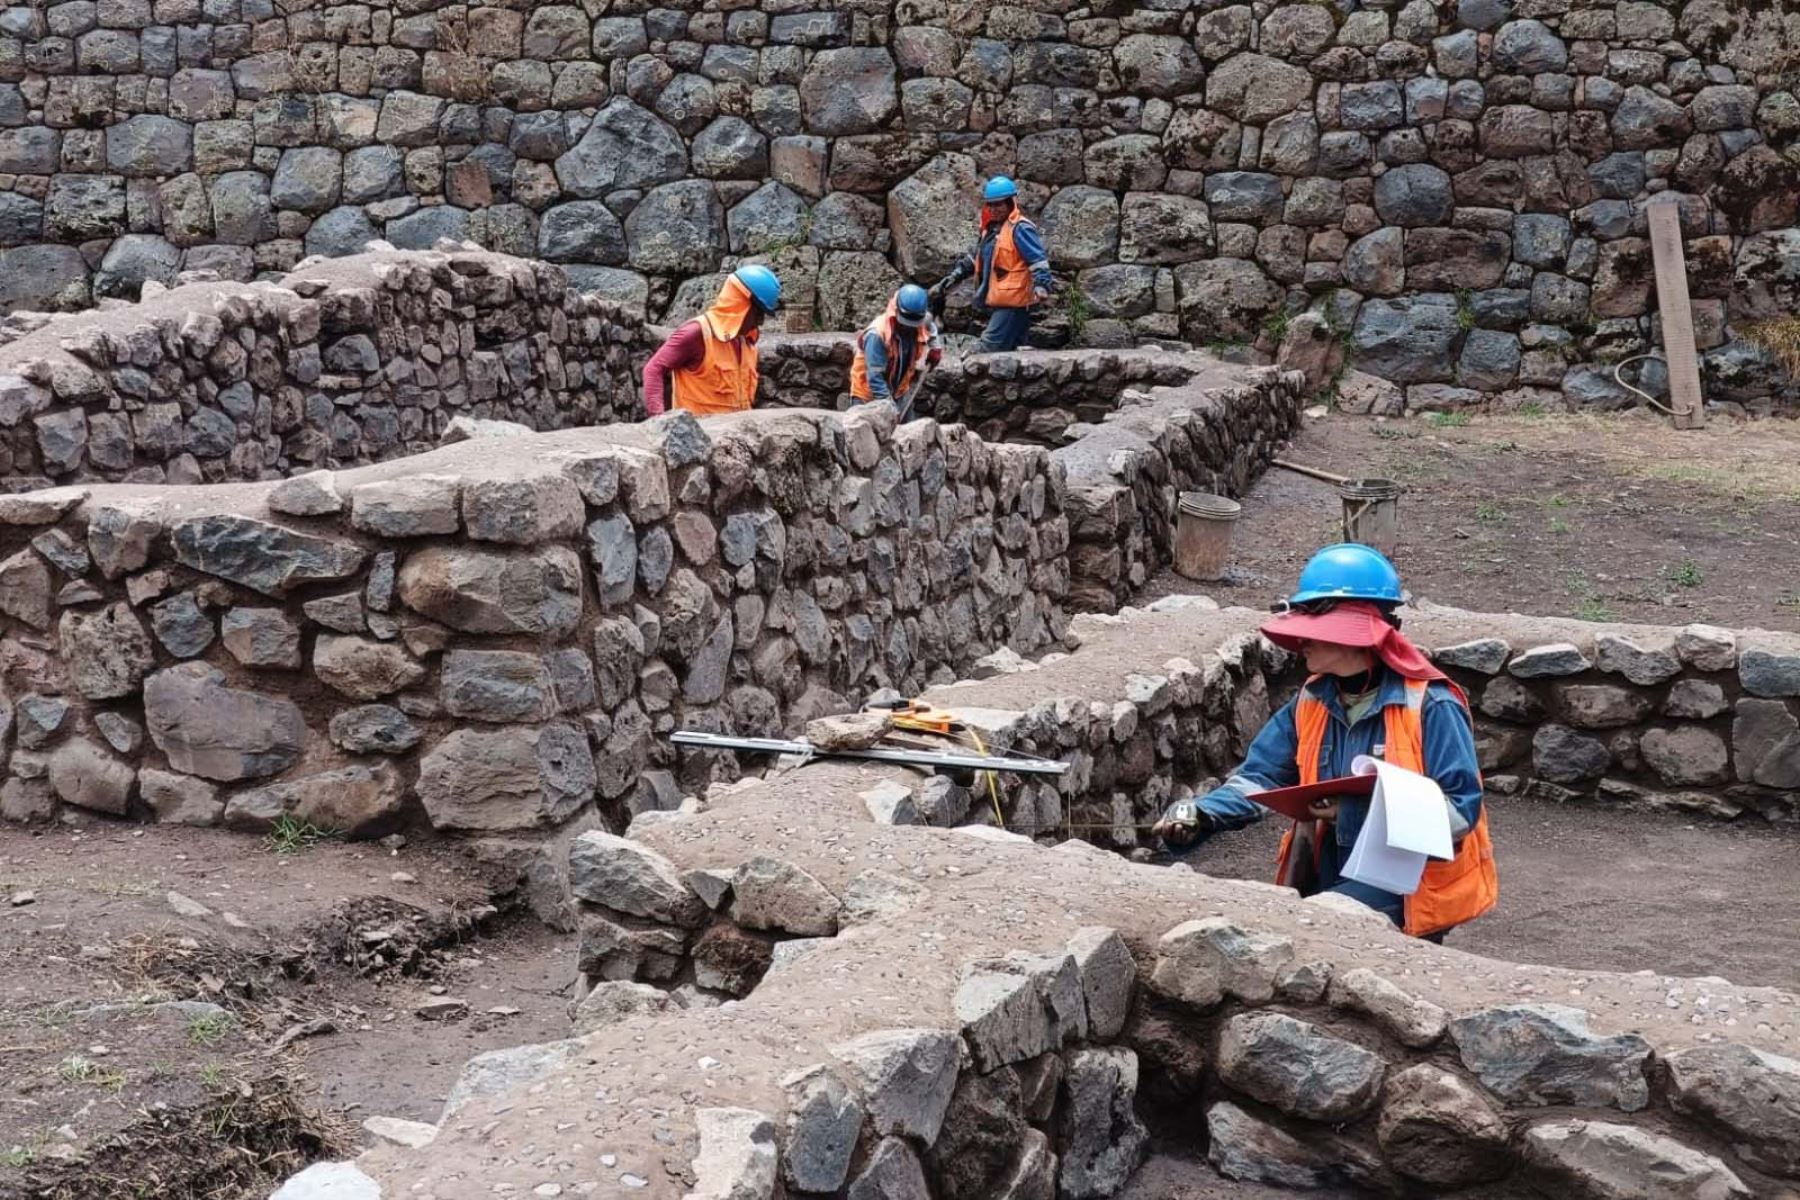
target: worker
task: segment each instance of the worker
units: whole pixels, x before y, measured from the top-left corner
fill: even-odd
[[[1047,300],[1053,283],[1047,251],[1038,228],[1018,209],[1016,184],[1009,177],[996,176],[985,184],[978,245],[973,255],[965,255],[932,290],[934,300],[971,275],[977,282],[976,305],[990,312],[988,323],[975,351],[979,353],[1014,350],[1028,340],[1032,304]]]
[[[857,344],[850,375],[851,395],[858,401],[889,400],[901,409],[902,420],[909,415],[914,380],[922,378],[921,363],[926,371],[938,367],[944,353],[926,289],[910,283],[900,287],[890,299],[885,310],[863,333]]]
[[[1409,934],[1440,942],[1446,930],[1479,916],[1497,903],[1498,886],[1467,699],[1401,632],[1395,612],[1402,599],[1400,577],[1388,559],[1368,546],[1341,543],[1319,551],[1302,570],[1298,589],[1261,628],[1268,640],[1303,657],[1310,678],[1256,736],[1244,761],[1224,784],[1192,803],[1171,805],[1154,830],[1172,849],[1191,847],[1212,834],[1247,826],[1266,812],[1254,800],[1261,791],[1348,776],[1357,755],[1368,755],[1431,777],[1447,799],[1455,859],[1428,861],[1417,891],[1406,897],[1345,878],[1341,872],[1369,811],[1369,797],[1344,797],[1312,802],[1310,822],[1296,821],[1281,841],[1276,882],[1307,895],[1335,891],[1385,915]]]
[[[647,362],[641,376],[646,413],[653,417],[665,412],[665,399],[672,385],[674,407],[702,416],[750,409],[755,397],[759,379],[757,342],[762,321],[779,309],[781,282],[770,268],[756,263],[739,266],[727,277],[711,306],[697,317],[679,326]]]

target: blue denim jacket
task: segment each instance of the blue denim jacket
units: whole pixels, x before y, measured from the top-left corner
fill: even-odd
[[[1439,784],[1452,808],[1452,832],[1458,838],[1478,821],[1483,799],[1470,716],[1445,683],[1430,683],[1422,710],[1424,760],[1431,777]],[[1277,711],[1255,738],[1243,763],[1223,785],[1198,800],[1199,807],[1223,829],[1241,828],[1261,818],[1269,811],[1254,803],[1253,792],[1296,785],[1299,781],[1294,700]],[[1381,685],[1380,704],[1370,707],[1363,720],[1352,726],[1346,719],[1335,678],[1326,677],[1309,685],[1313,695],[1326,704],[1330,718],[1321,753],[1319,779],[1347,776],[1357,755],[1376,755],[1376,747],[1385,742],[1385,707],[1405,703],[1405,678],[1386,671]],[[1335,824],[1337,844],[1347,851],[1353,845],[1368,813],[1368,798],[1344,798]]]

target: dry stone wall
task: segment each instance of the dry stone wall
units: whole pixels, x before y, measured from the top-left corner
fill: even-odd
[[[1141,336],[1248,341],[1275,314],[1313,302],[1332,317],[1363,367],[1405,389],[1400,405],[1448,408],[1502,395],[1508,404],[1617,406],[1629,399],[1597,365],[1654,343],[1645,203],[1665,197],[1681,206],[1702,349],[1713,395],[1758,406],[1794,398],[1764,357],[1731,330],[1791,307],[1800,284],[1793,14],[1781,5],[1530,0],[1337,4],[889,3],[801,9],[789,3],[595,6],[218,0],[67,0],[0,11],[0,308],[72,307],[198,268],[235,278],[286,270],[307,253],[352,254],[373,237],[417,249],[448,237],[569,264],[580,284],[655,315],[691,309],[738,256],[772,256],[790,278],[799,307],[828,329],[860,327],[904,275],[929,280],[969,246],[977,181],[989,171],[1015,174],[1072,288],[1047,333],[1112,345]]]
[[[306,263],[271,286],[197,282],[112,310],[31,323],[0,350],[0,491],[17,491],[80,479],[157,483],[271,479],[315,468],[366,463],[433,448],[457,419],[500,417],[541,430],[639,419],[637,369],[645,352],[641,321],[598,296],[572,291],[558,267],[459,247],[437,252],[381,252]]]
[[[1176,1167],[1184,1187],[1206,1191],[1214,1173],[1286,1192],[1679,1198],[1779,1195],[1800,1173],[1791,1098],[1800,1092],[1792,995],[1727,983],[1495,963],[1412,940],[1353,902],[1297,899],[1289,890],[1131,864],[1076,840],[1049,847],[991,829],[891,828],[871,819],[858,792],[917,783],[900,768],[816,763],[724,791],[677,813],[643,814],[626,837],[590,831],[571,842],[564,865],[583,931],[573,1038],[480,1055],[457,1082],[428,1148],[380,1148],[331,1171],[352,1174],[363,1196],[565,1193],[667,1197],[883,1196],[975,1200],[1132,1195],[1131,1178],[1153,1146],[1205,1155]],[[559,1152],[552,1134],[580,1127],[580,1150]],[[1102,661],[1096,697],[1119,696]]]
[[[1040,648],[1063,634],[1068,538],[1062,471],[1041,448],[986,444],[960,427],[921,420],[895,430],[890,407],[848,413],[748,414],[699,424],[683,413],[640,425],[458,445],[377,468],[301,475],[285,482],[184,489],[80,488],[0,497],[0,801],[9,819],[48,819],[61,803],[110,814],[259,829],[285,814],[361,837],[421,816],[438,829],[499,833],[558,826],[600,809],[615,827],[627,809],[666,807],[680,798],[666,733],[677,726],[770,734],[884,686],[914,693],[999,647]],[[681,765],[689,787],[710,777],[716,756],[692,754]]]

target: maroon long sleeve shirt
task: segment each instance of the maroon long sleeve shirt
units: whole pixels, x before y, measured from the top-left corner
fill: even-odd
[[[705,351],[703,330],[697,320],[691,320],[679,326],[647,362],[642,373],[642,393],[647,415],[653,417],[664,413],[671,400],[669,374],[674,371],[693,368],[703,362]]]

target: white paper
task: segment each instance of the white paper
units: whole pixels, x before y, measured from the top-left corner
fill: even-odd
[[[1376,774],[1377,780],[1368,815],[1342,871],[1346,877],[1396,894],[1409,895],[1415,893],[1429,858],[1450,860],[1455,856],[1446,800],[1439,786],[1429,778],[1367,756],[1358,756],[1352,765],[1353,774]]]

